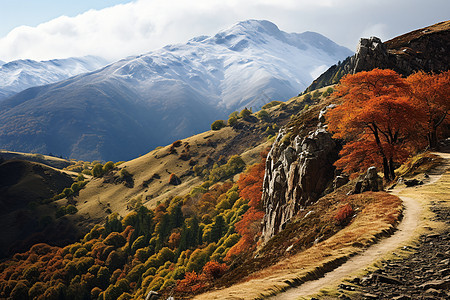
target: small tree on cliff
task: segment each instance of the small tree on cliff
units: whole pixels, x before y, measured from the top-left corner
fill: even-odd
[[[440,74],[428,74],[422,71],[420,71],[409,76],[407,80],[411,87],[412,96],[420,108],[426,115],[426,119],[424,125],[430,149],[438,147],[438,128],[447,121],[448,123],[448,114],[450,110],[450,71],[444,72]]]
[[[423,114],[411,102],[409,98],[409,87],[405,80],[392,70],[386,70],[374,69],[374,70],[345,76],[337,88],[338,95],[342,96],[342,104],[328,112],[329,129],[334,133],[334,137],[347,141],[341,152],[341,157],[334,165],[350,173],[361,171],[374,164],[383,167],[384,177],[387,181],[394,179],[395,162],[402,162],[415,148],[415,140],[417,136],[417,122],[423,119]]]

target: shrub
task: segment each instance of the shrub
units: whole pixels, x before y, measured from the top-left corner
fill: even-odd
[[[312,98],[314,99],[318,99],[322,94],[323,93],[318,91],[320,90],[315,90],[313,94],[312,93]]]
[[[169,184],[173,185],[177,185],[181,184],[181,179],[175,174],[173,172],[170,176],[169,180]]]
[[[245,108],[240,112],[239,117],[245,119],[249,117],[252,113],[252,111],[246,108]]]
[[[213,182],[218,182],[218,181],[227,179],[236,174],[242,171],[245,167],[245,163],[239,155],[235,155],[231,157],[230,158],[226,164],[219,167],[220,166],[215,166],[211,171],[209,176],[209,180]]]
[[[258,112],[257,116],[261,121],[268,122],[270,121],[270,117],[267,111],[263,109]]]
[[[112,161],[108,161],[103,167],[103,174],[105,174],[114,169],[115,167],[114,163]]]
[[[215,261],[210,261],[203,267],[202,272],[206,277],[208,279],[217,279],[223,276],[228,269],[227,265],[223,263],[221,264]]]
[[[178,140],[174,142],[170,145],[175,148],[177,147],[180,147],[182,145],[182,141],[180,140]]]
[[[95,177],[102,177],[103,175],[103,165],[99,163],[95,164],[92,170],[92,175]]]
[[[77,209],[74,205],[70,204],[65,207],[66,214],[74,214],[79,211]]]
[[[334,218],[338,224],[338,225],[343,226],[347,225],[350,221],[353,216],[354,212],[353,207],[348,203],[345,204],[345,205],[338,209]]]
[[[132,177],[132,175],[126,168],[122,168],[124,169],[121,169],[120,173],[121,177],[126,178]]]
[[[306,101],[310,101],[312,98],[311,94],[309,93],[307,94],[305,94],[303,100]]]
[[[262,109],[267,109],[278,105],[284,102],[281,101],[272,101],[268,103],[263,106],[262,105]]]
[[[238,117],[236,116],[230,116],[227,122],[229,126],[233,126],[237,123]]]
[[[226,125],[224,121],[222,120],[218,120],[214,121],[211,125],[211,129],[214,131],[220,130],[221,129],[225,127]]]

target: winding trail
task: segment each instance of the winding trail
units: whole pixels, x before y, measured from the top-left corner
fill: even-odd
[[[431,174],[428,182],[422,186],[407,188],[398,188],[393,190],[392,194],[399,196],[403,202],[404,206],[404,216],[395,233],[391,236],[373,245],[362,253],[350,259],[344,264],[332,271],[328,273],[323,277],[316,280],[310,281],[272,297],[267,299],[289,300],[316,294],[322,289],[327,288],[334,288],[346,278],[365,269],[388,255],[393,253],[406,244],[419,236],[419,230],[424,219],[423,215],[426,209],[423,198],[421,195],[421,189],[425,186],[433,185],[449,167],[450,163],[450,153],[433,153],[445,158],[445,164],[436,171]]]

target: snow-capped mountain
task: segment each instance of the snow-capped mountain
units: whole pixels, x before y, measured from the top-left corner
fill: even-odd
[[[322,35],[311,32],[289,34],[279,30],[276,25],[267,21],[248,20],[240,23],[211,37],[203,36],[192,39],[185,44],[171,45],[139,56],[127,58],[90,73],[83,74],[54,84],[29,89],[3,101],[0,105],[0,148],[46,153],[50,152],[60,155],[89,160],[97,159],[116,160],[128,159],[149,151],[154,147],[209,129],[211,122],[217,119],[226,118],[230,112],[251,106],[255,111],[271,100],[285,100],[297,94],[310,84],[315,77],[328,67],[353,53],[349,50],[336,44]]]
[[[22,60],[17,60],[7,63],[0,61],[0,100],[15,94],[28,88],[57,82],[82,73],[90,72],[105,66],[108,62],[100,57],[92,56],[86,56],[78,58],[58,59],[46,61]]]

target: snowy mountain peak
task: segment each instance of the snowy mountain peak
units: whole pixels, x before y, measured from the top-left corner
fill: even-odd
[[[116,161],[132,158],[153,148],[208,129],[214,120],[227,118],[231,112],[250,106],[255,111],[272,100],[286,100],[296,95],[308,86],[323,70],[352,54],[347,48],[338,45],[317,33],[285,33],[269,21],[248,20],[239,23],[212,36],[197,37],[184,44],[169,45],[142,55],[126,58],[98,70],[73,77],[61,82],[25,91],[0,102],[0,133],[8,131],[8,135],[0,135],[0,147],[31,152],[50,152],[85,160],[103,159]],[[34,132],[41,137],[31,139],[25,132]],[[26,120],[20,116],[26,115],[30,117]]]
[[[217,34],[219,35],[223,34],[228,35],[246,35],[250,37],[260,34],[264,34],[277,37],[281,35],[282,33],[278,27],[273,23],[269,21],[265,20],[248,20],[239,22],[230,28],[222,31]]]
[[[76,75],[92,71],[104,66],[109,63],[102,58],[94,56],[85,56],[85,57],[61,59],[57,59],[46,61],[36,61],[28,59],[17,60],[2,64],[0,64],[0,99],[5,98],[28,88],[52,83],[60,81]]]

